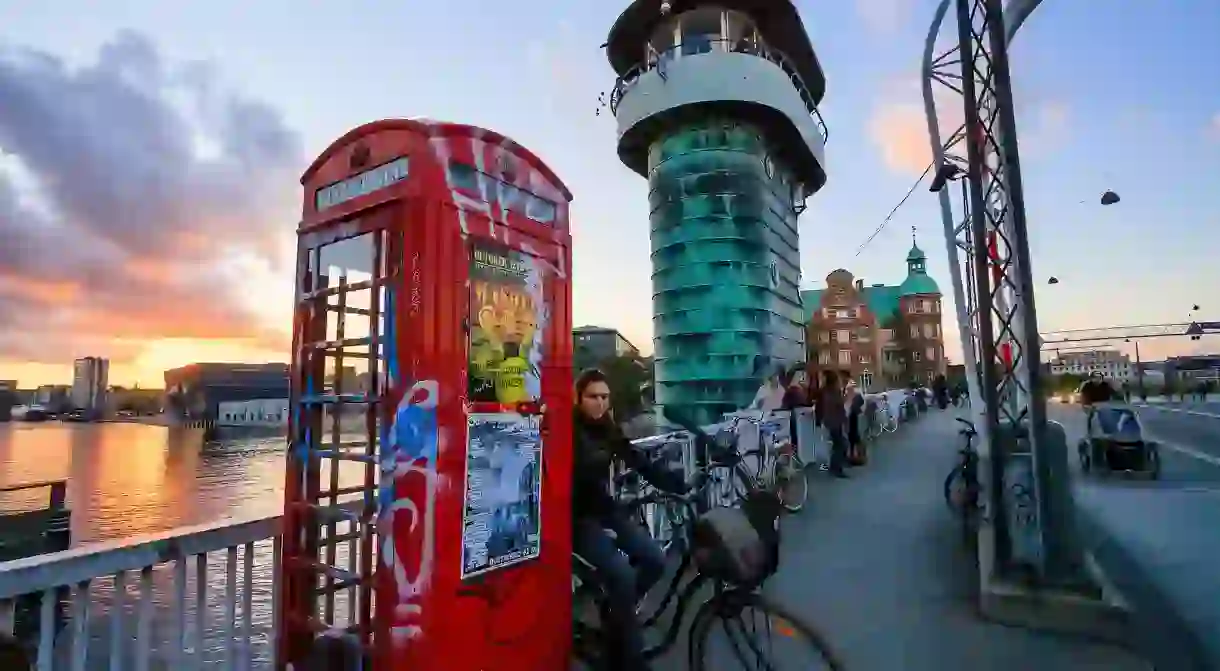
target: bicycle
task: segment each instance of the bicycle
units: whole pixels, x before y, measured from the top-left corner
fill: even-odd
[[[877,414],[881,416],[881,433],[892,433],[898,430],[898,415],[889,403],[889,396],[883,393],[880,400],[877,405]]]
[[[779,498],[784,509],[793,514],[802,510],[808,498],[808,480],[806,476],[806,465],[797,453],[791,440],[769,442],[763,435],[764,419],[738,415],[731,420],[727,429],[721,431],[732,436],[733,448],[735,452],[739,424],[743,420],[755,426],[760,435],[759,446],[740,454],[743,459],[754,457],[757,465],[753,476],[749,478],[737,478],[745,490],[737,492],[739,497],[760,486],[774,492]]]
[[[787,638],[802,643],[807,654],[822,662],[823,666],[805,663],[793,668],[803,671],[820,668],[842,671],[843,665],[819,632],[757,593],[760,586],[778,567],[778,500],[774,495],[759,491],[742,503],[749,509],[716,508],[699,518],[694,504],[710,481],[707,472],[724,464],[713,463],[695,476],[695,486],[684,496],[658,491],[631,501],[631,506],[645,506],[668,501],[686,508],[686,536],[693,541],[684,547],[678,568],[655,610],[640,622],[644,628],[654,628],[673,603],[673,618],[664,630],[661,642],[645,650],[645,658],[653,660],[670,651],[676,643],[691,602],[702,589],[711,585],[713,593],[699,605],[691,619],[687,635],[688,665],[695,671],[705,671],[710,652],[708,645],[713,626],[718,620],[728,634],[734,655],[743,669],[776,668],[765,659],[766,653],[758,644],[758,631],[744,635],[747,651],[738,646],[732,632],[746,633],[741,616],[748,608],[765,616],[768,632],[774,629]],[[614,671],[614,651],[619,647],[612,636],[583,618],[581,603],[592,603],[601,622],[609,618],[609,609],[591,564],[573,553],[573,652],[578,661],[597,671]],[[763,535],[767,522],[756,521],[756,517],[769,520],[775,530],[775,558],[766,569],[759,568],[748,574],[739,574],[730,569],[738,563],[729,558],[758,558],[767,554]],[[754,544],[738,547],[718,530],[727,527],[742,528],[744,524],[758,532]],[[746,653],[765,658],[751,662]],[[685,580],[692,566],[695,574]],[[740,623],[738,631],[729,627]]]
[[[964,425],[959,431],[965,442],[965,447],[958,449],[959,461],[946,477],[943,486],[943,493],[946,503],[954,514],[958,516],[961,522],[963,540],[968,542],[975,527],[981,508],[980,502],[981,486],[978,479],[978,455],[972,444],[977,432],[972,422],[957,416],[956,421]]]

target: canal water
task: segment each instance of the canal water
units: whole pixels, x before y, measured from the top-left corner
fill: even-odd
[[[282,508],[285,444],[283,436],[223,436],[218,440],[204,442],[203,431],[132,423],[0,423],[0,485],[66,479],[74,547],[226,519],[278,515]],[[266,668],[270,661],[272,562],[270,541],[256,545],[252,581],[252,667]],[[204,630],[204,657],[212,664],[226,655],[224,639],[226,557],[224,551],[209,555]],[[153,669],[171,669],[175,616],[171,569],[165,565],[154,572]],[[109,669],[111,614],[116,606],[114,580],[105,577],[89,585],[92,609],[87,627],[91,638],[88,669]],[[131,651],[139,589],[139,573],[129,574],[123,591],[129,629],[120,638],[126,641],[121,669],[134,668]],[[44,490],[0,495],[0,512],[46,506],[48,493]],[[57,648],[56,669],[62,668],[69,643],[66,629]],[[348,464],[357,468],[340,473],[345,484],[359,483],[358,464]],[[188,641],[193,641],[195,604],[188,604]],[[188,575],[187,595],[196,593],[193,562]],[[238,590],[243,589],[244,576],[238,575]],[[242,622],[240,596],[236,616]],[[345,547],[340,547],[340,562],[346,557]],[[238,572],[245,563],[239,555]],[[337,609],[345,610],[342,597]]]

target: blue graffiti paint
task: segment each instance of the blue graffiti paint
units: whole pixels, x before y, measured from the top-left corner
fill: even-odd
[[[400,368],[397,353],[397,332],[395,303],[396,291],[391,287],[386,286],[384,291],[383,322],[385,326],[380,346],[386,373],[386,380],[378,395],[384,401],[390,397],[389,392],[398,385]],[[394,499],[393,464],[397,461],[394,446],[391,442],[391,424],[383,421],[380,428],[379,445],[381,468],[380,487],[378,493],[378,508],[383,511],[388,511]]]
[[[438,446],[438,432],[436,408],[407,403],[399,406],[393,425],[394,435],[394,448],[398,458],[410,461],[422,458],[430,463],[437,458]]]

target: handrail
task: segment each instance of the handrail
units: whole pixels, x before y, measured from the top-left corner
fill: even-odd
[[[66,505],[67,479],[54,480],[36,481],[31,482],[0,486],[0,494],[46,488],[49,489],[49,498],[48,509],[55,511],[61,511]]]
[[[610,96],[609,105],[611,113],[615,114],[623,96],[643,74],[657,69],[663,77],[666,63],[677,58],[686,58],[716,51],[754,55],[765,59],[779,66],[789,77],[822,135],[824,142],[828,140],[828,129],[812,95],[788,57],[783,52],[768,45],[762,41],[749,42],[722,38],[714,38],[684,44],[697,47],[690,53],[683,53],[683,42],[661,52],[648,62],[635,65],[617,79]]]
[[[30,489],[47,488],[52,488],[58,486],[66,486],[68,480],[64,479],[54,480],[37,481],[8,485],[0,485],[0,493],[21,491]]]
[[[212,552],[230,547],[274,537],[279,534],[282,514],[244,518],[227,518],[204,524],[187,526],[126,538],[89,544],[61,551],[41,554],[0,563],[0,601],[22,595],[74,584],[123,571],[131,571],[185,557]],[[360,501],[340,504],[350,511],[359,511]]]

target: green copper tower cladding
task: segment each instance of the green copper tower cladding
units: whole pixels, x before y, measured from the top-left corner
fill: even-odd
[[[649,181],[656,401],[703,423],[750,403],[767,372],[803,361],[805,328],[799,294],[800,273],[798,219],[807,198],[823,186],[826,128],[817,109],[826,88],[822,72],[797,12],[789,0],[722,0],[714,5],[697,2],[639,0],[618,18],[607,41],[607,55],[619,78],[609,100],[618,125],[620,160]]]

